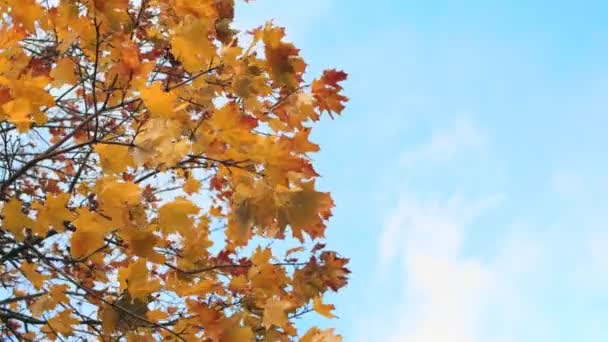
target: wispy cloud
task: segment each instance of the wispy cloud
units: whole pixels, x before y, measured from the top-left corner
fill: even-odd
[[[391,320],[390,328],[384,335],[385,340],[394,341],[428,342],[441,341],[469,342],[478,340],[479,322],[487,293],[493,282],[492,270],[479,259],[465,256],[464,249],[467,227],[488,209],[497,205],[501,200],[501,196],[492,196],[476,201],[468,201],[459,196],[453,196],[445,199],[424,201],[417,199],[412,194],[404,194],[399,205],[389,218],[379,242],[379,261],[385,267],[391,263],[392,279],[395,271],[401,269],[403,282],[400,307],[400,314],[384,318]]]
[[[467,117],[460,117],[455,119],[446,127],[438,129],[432,133],[429,140],[404,153],[401,158],[401,165],[405,167],[412,167],[421,163],[429,163],[436,164],[448,162],[452,160],[461,154],[473,151],[479,151],[483,149],[486,141],[483,133],[472,120]]]

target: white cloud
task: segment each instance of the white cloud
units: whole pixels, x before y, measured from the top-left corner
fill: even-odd
[[[377,260],[381,273],[376,284],[369,288],[370,294],[386,293],[386,283],[392,283],[391,301],[385,309],[366,318],[377,327],[365,336],[372,336],[374,340],[417,342],[460,342],[565,341],[574,336],[580,336],[581,340],[600,341],[606,334],[593,325],[595,321],[586,319],[594,305],[587,306],[591,297],[602,301],[608,281],[608,234],[600,219],[596,227],[582,223],[574,229],[569,221],[551,224],[519,222],[484,228],[503,231],[494,239],[480,243],[496,243],[483,255],[470,246],[474,238],[479,244],[478,223],[488,221],[487,215],[501,207],[505,199],[499,195],[473,200],[460,196],[441,196],[430,199],[423,199],[409,192],[404,192],[398,206],[389,214],[379,240]],[[572,323],[569,309],[582,318]],[[565,218],[563,213],[556,217]]]
[[[496,206],[501,200],[501,196],[493,196],[474,202],[468,202],[457,196],[437,201],[419,201],[409,194],[404,196],[399,205],[388,221],[379,243],[380,259],[384,267],[392,263],[393,273],[397,268],[394,262],[396,258],[403,269],[404,284],[400,308],[401,314],[391,315],[392,321],[384,335],[384,340],[393,341],[430,342],[440,341],[469,342],[478,340],[479,322],[487,294],[492,285],[494,276],[489,268],[481,260],[463,255],[467,226],[489,208]]]
[[[428,141],[411,150],[407,151],[401,158],[401,166],[408,167],[414,166],[421,162],[438,164],[447,162],[466,152],[482,150],[486,139],[481,131],[472,120],[466,117],[459,117],[451,122],[449,126],[436,130],[432,135]]]

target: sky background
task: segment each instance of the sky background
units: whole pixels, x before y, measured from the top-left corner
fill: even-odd
[[[327,233],[329,245],[351,259],[352,278],[346,290],[325,300],[336,305],[339,319],[306,318],[312,323],[335,328],[348,341],[466,342],[551,341],[608,341],[608,159],[606,153],[608,146],[608,33],[606,1],[533,1],[333,0],[259,0],[239,6],[240,27],[254,27],[273,17],[276,24],[287,26],[288,37],[296,43],[309,65],[310,76],[318,75],[324,67],[344,69],[351,75],[344,88],[351,100],[342,116],[333,121],[326,118],[314,128],[311,140],[320,144],[323,150],[313,157],[321,177],[320,188],[332,192],[337,205]]]

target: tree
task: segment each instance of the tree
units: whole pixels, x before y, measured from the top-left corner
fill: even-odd
[[[284,29],[269,23],[245,33],[232,29],[235,0],[5,0],[0,1],[0,217],[0,318],[3,337],[15,340],[150,340],[215,341],[282,340],[327,341],[338,339],[331,330],[297,331],[294,320],[312,310],[331,318],[333,306],[322,301],[324,293],[341,289],[347,281],[346,259],[324,248],[324,232],[333,204],[330,194],[315,190],[316,173],[308,154],[320,149],[308,139],[313,123],[326,113],[332,117],[342,111],[347,100],[341,93],[346,73],[330,69],[308,84],[304,79],[306,65],[293,44],[286,41]]]

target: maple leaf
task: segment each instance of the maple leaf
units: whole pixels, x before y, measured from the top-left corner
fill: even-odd
[[[48,277],[36,271],[37,267],[35,264],[28,263],[24,263],[21,267],[21,270],[34,286],[37,289],[41,289],[43,285],[44,281],[48,279]]]
[[[347,73],[333,69],[324,71],[321,78],[313,81],[312,86],[312,92],[317,102],[318,107],[321,111],[325,111],[337,113],[341,113],[345,107],[344,102],[348,101],[348,98],[339,93],[344,89],[338,83],[347,79]]]
[[[31,207],[37,211],[36,221],[33,226],[33,230],[35,234],[44,235],[47,231],[48,227],[52,227],[57,231],[65,231],[64,223],[71,221],[74,217],[74,213],[67,208],[68,203],[70,199],[70,194],[65,193],[54,196],[49,196],[44,203],[37,202]]]
[[[183,188],[186,193],[190,195],[196,193],[200,190],[201,186],[200,182],[194,178],[193,177],[189,177],[184,184]]]
[[[141,97],[149,111],[154,115],[163,118],[171,118],[175,109],[176,95],[163,89],[161,83],[155,81],[151,86],[140,89],[140,93]]]
[[[317,192],[314,188],[314,182],[303,183],[301,190],[291,190],[283,191],[279,194],[281,203],[280,220],[283,224],[289,224],[292,228],[294,237],[303,240],[302,230],[314,238],[323,237],[325,227],[322,220],[330,215],[330,211],[333,206],[333,202],[328,193]]]
[[[251,341],[255,341],[255,336],[250,326],[242,326],[239,322],[238,317],[234,317],[227,320],[224,324],[226,327],[222,333],[220,341],[223,342],[232,342]]]
[[[146,299],[149,294],[156,291],[160,288],[160,284],[158,280],[150,280],[148,276],[149,272],[146,263],[145,259],[138,259],[140,260],[130,264],[128,267],[119,269],[118,275],[121,289],[126,289],[131,297],[134,299],[138,299],[142,300]]]
[[[58,313],[52,318],[48,321],[46,326],[41,329],[49,336],[55,336],[59,333],[65,336],[71,336],[74,330],[73,326],[77,325],[79,322],[74,316],[70,310],[66,309]]]
[[[284,328],[288,321],[286,310],[290,307],[290,303],[279,299],[271,298],[266,303],[264,307],[263,320],[263,324],[268,330],[272,325],[282,328]]]
[[[334,329],[321,330],[316,327],[312,327],[314,328],[309,329],[307,333],[298,341],[303,342],[341,342],[342,338],[338,335],[334,335]]]
[[[270,74],[274,81],[289,88],[293,88],[300,80],[301,75],[304,71],[306,65],[299,56],[299,50],[292,44],[281,41],[285,35],[284,28],[276,27],[269,23],[257,34],[261,35],[264,43],[267,64]]]
[[[112,222],[97,213],[84,209],[77,210],[78,217],[71,223],[76,227],[76,231],[71,235],[71,252],[74,257],[79,259],[90,255],[104,246],[104,238],[112,229]]]
[[[328,304],[323,304],[322,301],[321,297],[315,297],[313,300],[313,307],[316,312],[328,318],[332,318],[336,317],[330,312],[335,309],[334,305]]]
[[[192,73],[199,71],[204,68],[209,66],[209,62],[215,55],[216,48],[208,38],[210,27],[210,21],[204,17],[198,18],[194,16],[186,15],[175,31],[171,39],[172,51],[183,64],[186,70]]]
[[[122,230],[119,235],[124,238],[128,245],[134,255],[141,257],[153,262],[163,263],[166,258],[153,249],[160,244],[160,238],[154,234],[156,227],[152,226],[145,229],[141,229],[135,228]]]
[[[55,84],[59,86],[66,84],[73,84],[78,82],[78,78],[76,74],[75,65],[73,61],[68,58],[63,58],[58,60],[55,66],[50,73],[50,76],[55,80]]]
[[[346,285],[347,275],[351,272],[344,266],[348,263],[348,259],[338,257],[335,252],[330,252],[326,251],[321,254],[321,260],[324,261],[324,268],[323,277],[325,282],[333,291],[337,291],[341,288]]]
[[[295,150],[301,153],[313,152],[317,152],[320,150],[319,145],[311,143],[308,139],[311,131],[310,128],[304,128],[296,133],[293,140],[295,146]]]
[[[100,156],[100,164],[104,171],[110,174],[125,172],[130,167],[136,166],[129,150],[129,147],[121,145],[105,144],[100,144],[95,146],[95,152]]]
[[[159,221],[161,228],[165,232],[167,233],[185,230],[192,226],[193,222],[191,216],[197,214],[200,209],[193,203],[185,198],[181,197],[162,206],[159,210]]]
[[[27,215],[23,213],[23,202],[16,198],[14,198],[6,202],[1,211],[3,219],[2,222],[3,229],[5,229],[12,233],[18,240],[23,240],[24,236],[23,231],[24,228],[33,226],[33,222]]]
[[[16,24],[21,26],[27,30],[31,32],[35,30],[35,22],[42,18],[44,14],[42,7],[34,0],[21,0],[18,6],[13,6],[12,8],[11,15]]]

